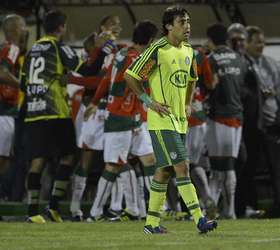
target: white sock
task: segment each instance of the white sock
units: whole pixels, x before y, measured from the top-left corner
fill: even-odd
[[[112,187],[114,182],[108,180],[101,176],[98,183],[96,196],[93,203],[92,207],[90,211],[90,215],[93,217],[97,217],[102,215],[103,213],[103,208],[107,201],[107,200],[111,193]]]
[[[143,176],[139,176],[138,178],[137,176],[137,184],[138,182],[137,188],[138,186],[137,193],[138,202],[139,214],[141,218],[147,217],[146,216],[146,204],[144,192],[144,180]]]
[[[72,188],[72,197],[70,206],[70,210],[73,216],[81,215],[82,216],[81,208],[80,207],[81,201],[86,185],[87,177],[83,177],[78,175],[74,175],[73,177]]]
[[[213,170],[212,175],[209,182],[209,187],[211,192],[211,196],[213,199],[215,203],[215,205],[217,205],[220,197],[223,185],[225,178],[225,171],[221,171]]]
[[[124,190],[124,195],[126,204],[126,208],[128,211],[130,213],[135,216],[139,216],[138,202],[137,195],[137,188],[138,190],[137,184],[137,180],[136,175],[134,170],[130,169],[126,171],[125,171],[120,174],[121,176],[122,181]]]
[[[116,211],[120,211],[122,210],[122,206],[123,196],[124,195],[123,190],[121,179],[120,177],[117,177],[115,182],[114,183],[112,188],[111,195],[110,209]]]
[[[191,177],[199,195],[204,205],[205,204],[206,204],[209,199],[211,199],[211,193],[208,182],[206,174],[204,168],[200,167],[201,166],[197,166],[193,168],[190,173],[191,173]]]
[[[223,188],[223,199],[225,200],[224,205],[225,203],[224,214],[225,216],[229,218],[236,219],[235,208],[234,200],[235,200],[236,179],[236,174],[234,170],[228,170],[230,171],[225,171],[225,180]]]

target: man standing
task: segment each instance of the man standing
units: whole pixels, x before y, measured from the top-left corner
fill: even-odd
[[[145,50],[131,66],[126,72],[125,78],[130,88],[135,92],[139,99],[147,105],[148,109],[148,115],[147,122],[156,159],[156,169],[150,189],[150,196],[148,213],[144,229],[144,233],[150,234],[157,233],[167,233],[166,229],[160,225],[160,213],[166,197],[167,184],[173,171],[176,173],[176,180],[179,192],[189,209],[200,232],[205,233],[217,227],[217,221],[208,221],[203,215],[201,211],[195,189],[190,179],[189,172],[189,166],[185,149],[185,136],[187,128],[187,117],[189,113],[195,83],[197,79],[196,64],[193,50],[189,44],[185,42],[189,38],[190,30],[190,17],[187,11],[183,8],[179,6],[173,6],[166,9],[163,15],[162,21],[163,29],[165,36]],[[150,96],[145,92],[141,81],[148,78],[150,90]]]
[[[256,209],[257,201],[256,187],[253,178],[260,161],[263,158],[270,172],[274,194],[274,203],[270,215],[276,217],[280,217],[280,184],[279,180],[280,176],[280,125],[280,75],[276,60],[262,54],[265,44],[264,32],[258,27],[254,26],[250,26],[246,29],[248,34],[247,41],[247,53],[246,58],[251,70],[251,75],[246,78],[246,93],[244,107],[244,140],[246,145],[248,156],[248,160],[246,164],[244,176],[248,184],[245,190],[245,197],[252,207]]]
[[[234,201],[236,185],[235,163],[239,149],[241,136],[242,112],[242,108],[240,91],[243,80],[244,70],[240,61],[240,56],[227,46],[227,28],[221,24],[215,24],[208,27],[207,32],[207,36],[209,40],[209,44],[213,51],[209,56],[209,60],[213,71],[218,77],[218,83],[210,95],[209,102],[210,106],[207,137],[207,145],[209,152],[211,166],[213,170],[213,175],[210,184],[212,195],[216,203],[218,202],[221,190],[224,190],[225,207],[223,215],[227,218],[236,218],[234,206]]]
[[[26,36],[26,25],[24,19],[18,15],[13,14],[5,17],[2,25],[5,37],[5,42],[0,47],[0,128],[1,126],[0,133],[0,200],[1,198],[1,178],[5,173],[10,162],[10,158],[13,144],[13,140],[15,129],[15,118],[18,114],[19,96],[19,67],[20,45],[23,43]]]
[[[27,55],[23,69],[23,81],[26,94],[26,106],[25,129],[27,158],[31,161],[31,165],[27,182],[28,194],[28,221],[35,223],[45,223],[44,219],[39,213],[38,209],[40,189],[41,186],[40,181],[43,168],[47,160],[54,157],[59,159],[59,168],[57,169],[48,211],[48,215],[54,222],[63,222],[58,212],[59,208],[59,202],[63,197],[65,193],[74,162],[74,153],[76,149],[75,137],[75,133],[70,114],[67,97],[66,87],[61,78],[65,72],[76,71],[83,75],[94,74],[97,69],[95,63],[88,65],[81,63],[74,50],[62,43],[62,40],[66,30],[66,16],[60,11],[51,11],[46,14],[43,25],[46,33],[40,40],[36,41]],[[106,57],[101,53],[101,57]],[[99,58],[102,62],[104,58]]]

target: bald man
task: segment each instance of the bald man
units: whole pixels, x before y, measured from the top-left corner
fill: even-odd
[[[23,43],[26,36],[26,25],[24,19],[18,15],[12,14],[5,17],[3,21],[2,27],[5,37],[4,43],[0,45],[0,128],[0,187],[1,185],[1,179],[4,173],[6,172],[11,154],[15,123],[14,119],[18,113],[19,89],[19,63],[18,61],[21,49],[20,48]]]

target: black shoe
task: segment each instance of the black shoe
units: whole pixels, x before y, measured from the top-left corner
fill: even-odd
[[[168,233],[167,229],[165,227],[161,226],[161,225],[157,227],[153,227],[150,225],[145,225],[144,228],[143,232],[146,234],[164,234]]]

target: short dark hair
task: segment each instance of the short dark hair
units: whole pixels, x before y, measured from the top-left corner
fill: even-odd
[[[217,24],[213,24],[208,27],[206,33],[208,38],[209,37],[215,45],[225,45],[228,37],[227,29],[224,25],[220,23],[215,23]]]
[[[135,28],[134,28],[132,40],[134,43],[142,45],[147,45],[151,39],[156,37],[158,30],[158,29],[154,23],[148,20],[144,20],[136,24]]]
[[[260,27],[256,26],[247,26],[246,29],[248,36],[247,35],[247,40],[249,43],[252,39],[253,35],[258,34],[264,34],[264,32]]]
[[[168,24],[173,24],[174,21],[177,16],[181,16],[179,17],[185,16],[185,14],[188,14],[190,16],[186,9],[182,7],[179,5],[174,5],[169,7],[164,11],[162,19],[162,24],[163,34],[166,35],[168,34],[168,31],[166,27],[164,27]]]
[[[58,10],[52,10],[48,12],[47,12],[44,18],[43,22],[43,26],[46,33],[52,33],[56,31],[59,27],[60,26],[64,26],[66,23],[67,18],[65,14],[62,11]]]

